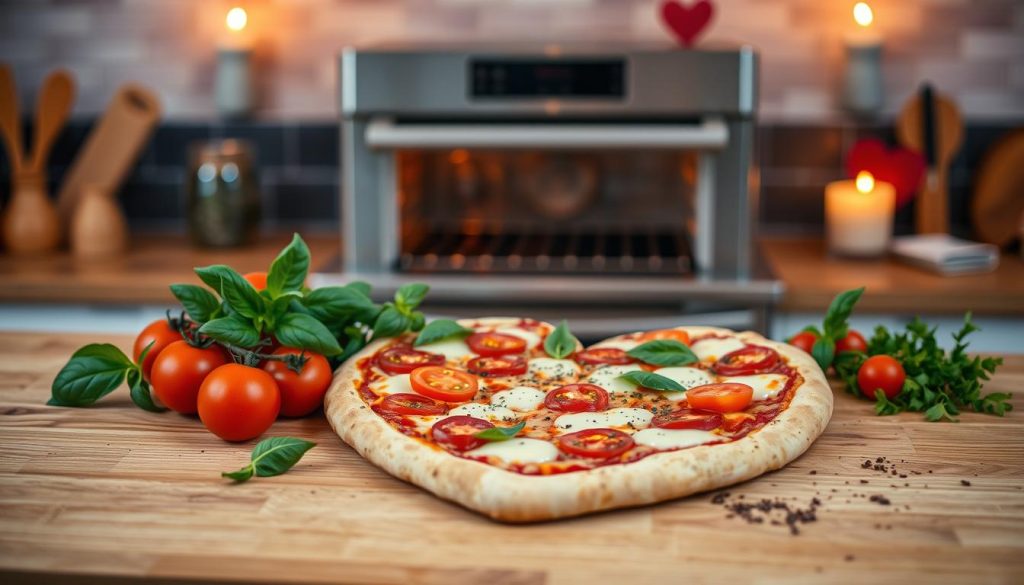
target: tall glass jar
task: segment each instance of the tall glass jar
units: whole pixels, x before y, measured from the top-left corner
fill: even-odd
[[[190,148],[190,163],[188,177],[188,215],[191,237],[196,244],[208,247],[232,247],[252,242],[256,237],[261,214],[261,198],[252,162],[252,147],[244,141],[230,139],[192,144]]]

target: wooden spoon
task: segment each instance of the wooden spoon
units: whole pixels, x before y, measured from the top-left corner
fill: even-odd
[[[75,96],[75,89],[74,82],[70,74],[64,70],[57,70],[50,74],[44,82],[38,99],[35,123],[35,134],[29,168],[32,173],[37,173],[43,170],[53,144],[68,118]]]
[[[12,171],[12,175],[16,175],[21,168],[23,157],[23,148],[19,107],[13,75],[9,66],[0,63],[0,128],[9,153],[9,159]]]

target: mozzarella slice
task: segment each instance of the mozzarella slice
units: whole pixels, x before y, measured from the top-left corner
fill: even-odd
[[[757,401],[769,399],[775,396],[784,389],[788,381],[788,377],[780,374],[759,374],[755,375],[729,377],[723,378],[723,382],[740,383],[753,387],[753,400]]]
[[[471,402],[454,408],[449,411],[449,416],[454,416],[458,415],[469,416],[493,422],[512,422],[517,420],[517,415],[511,410],[507,408],[488,404],[476,403]]]
[[[632,392],[636,389],[636,385],[624,380],[618,379],[618,377],[628,372],[642,370],[641,366],[635,365],[608,365],[600,367],[589,375],[583,382],[596,385],[604,389],[611,394]]]
[[[714,361],[727,354],[742,348],[746,346],[746,343],[736,338],[730,337],[728,338],[709,338],[698,341],[691,345],[691,349],[698,357],[702,361]]]
[[[532,349],[541,344],[541,338],[538,334],[518,328],[499,328],[494,331],[498,333],[519,337],[527,342],[527,349]]]
[[[620,349],[624,351],[629,351],[642,343],[637,340],[623,340],[608,340],[600,342],[590,347],[589,349],[604,348],[613,348]]]
[[[617,408],[602,412],[593,412],[566,414],[559,417],[554,422],[555,426],[562,434],[577,431],[596,428],[614,428],[628,432],[649,426],[654,415],[645,409],[633,408]]]
[[[663,367],[653,372],[668,378],[678,383],[688,390],[695,387],[715,382],[712,376],[705,371],[697,368],[687,367]],[[680,401],[685,399],[686,392],[658,392],[670,401]]]
[[[373,391],[379,395],[386,395],[402,393],[408,393],[417,394],[410,385],[410,374],[402,374],[383,379],[380,384],[373,387]]]
[[[520,438],[506,441],[492,442],[472,450],[466,452],[467,455],[476,456],[497,457],[507,462],[538,463],[556,460],[559,453],[557,448],[550,442],[536,439]]]
[[[545,381],[555,379],[561,379],[580,374],[580,367],[576,362],[566,359],[542,358],[529,359],[528,374]]]
[[[473,355],[473,353],[463,339],[452,338],[416,347],[417,350],[444,355],[447,360],[461,360],[466,357]]]
[[[525,412],[536,410],[543,404],[546,393],[538,389],[525,386],[519,386],[494,394],[491,399],[491,404],[495,406],[507,408],[514,411]]]
[[[721,436],[707,431],[688,429],[671,429],[652,428],[642,430],[634,434],[633,438],[636,443],[660,449],[671,449],[691,447],[721,440]]]

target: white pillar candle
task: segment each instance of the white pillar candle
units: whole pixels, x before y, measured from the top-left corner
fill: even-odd
[[[872,9],[864,2],[859,2],[855,5],[853,15],[858,28],[845,36],[846,60],[843,94],[843,106],[856,115],[869,116],[877,114],[882,108],[884,99],[882,69],[881,65],[882,51],[882,43],[881,36],[870,28],[874,19]]]
[[[251,58],[252,54],[251,40],[246,37],[245,30],[247,23],[247,15],[244,9],[236,7],[227,12],[226,23],[228,35],[218,48],[216,73],[214,93],[217,110],[222,115],[229,118],[238,118],[247,116],[251,113],[253,105],[252,92]]]
[[[870,173],[862,171],[855,180],[836,181],[828,184],[825,191],[825,209],[829,250],[836,254],[848,256],[867,257],[879,256],[887,251],[891,239],[896,196],[894,186],[889,183],[875,181]]]

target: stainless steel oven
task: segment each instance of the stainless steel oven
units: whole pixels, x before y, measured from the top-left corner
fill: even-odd
[[[344,50],[340,60],[342,131],[342,278],[368,280],[383,296],[404,282],[415,280],[431,284],[431,309],[449,314],[514,313],[539,317],[569,316],[579,334],[588,336],[688,322],[763,329],[765,315],[782,288],[760,268],[753,240],[758,198],[754,143],[757,90],[757,54],[749,48],[688,51],[635,47],[492,47],[459,49],[422,47]],[[317,282],[335,281],[340,275],[324,274]]]

